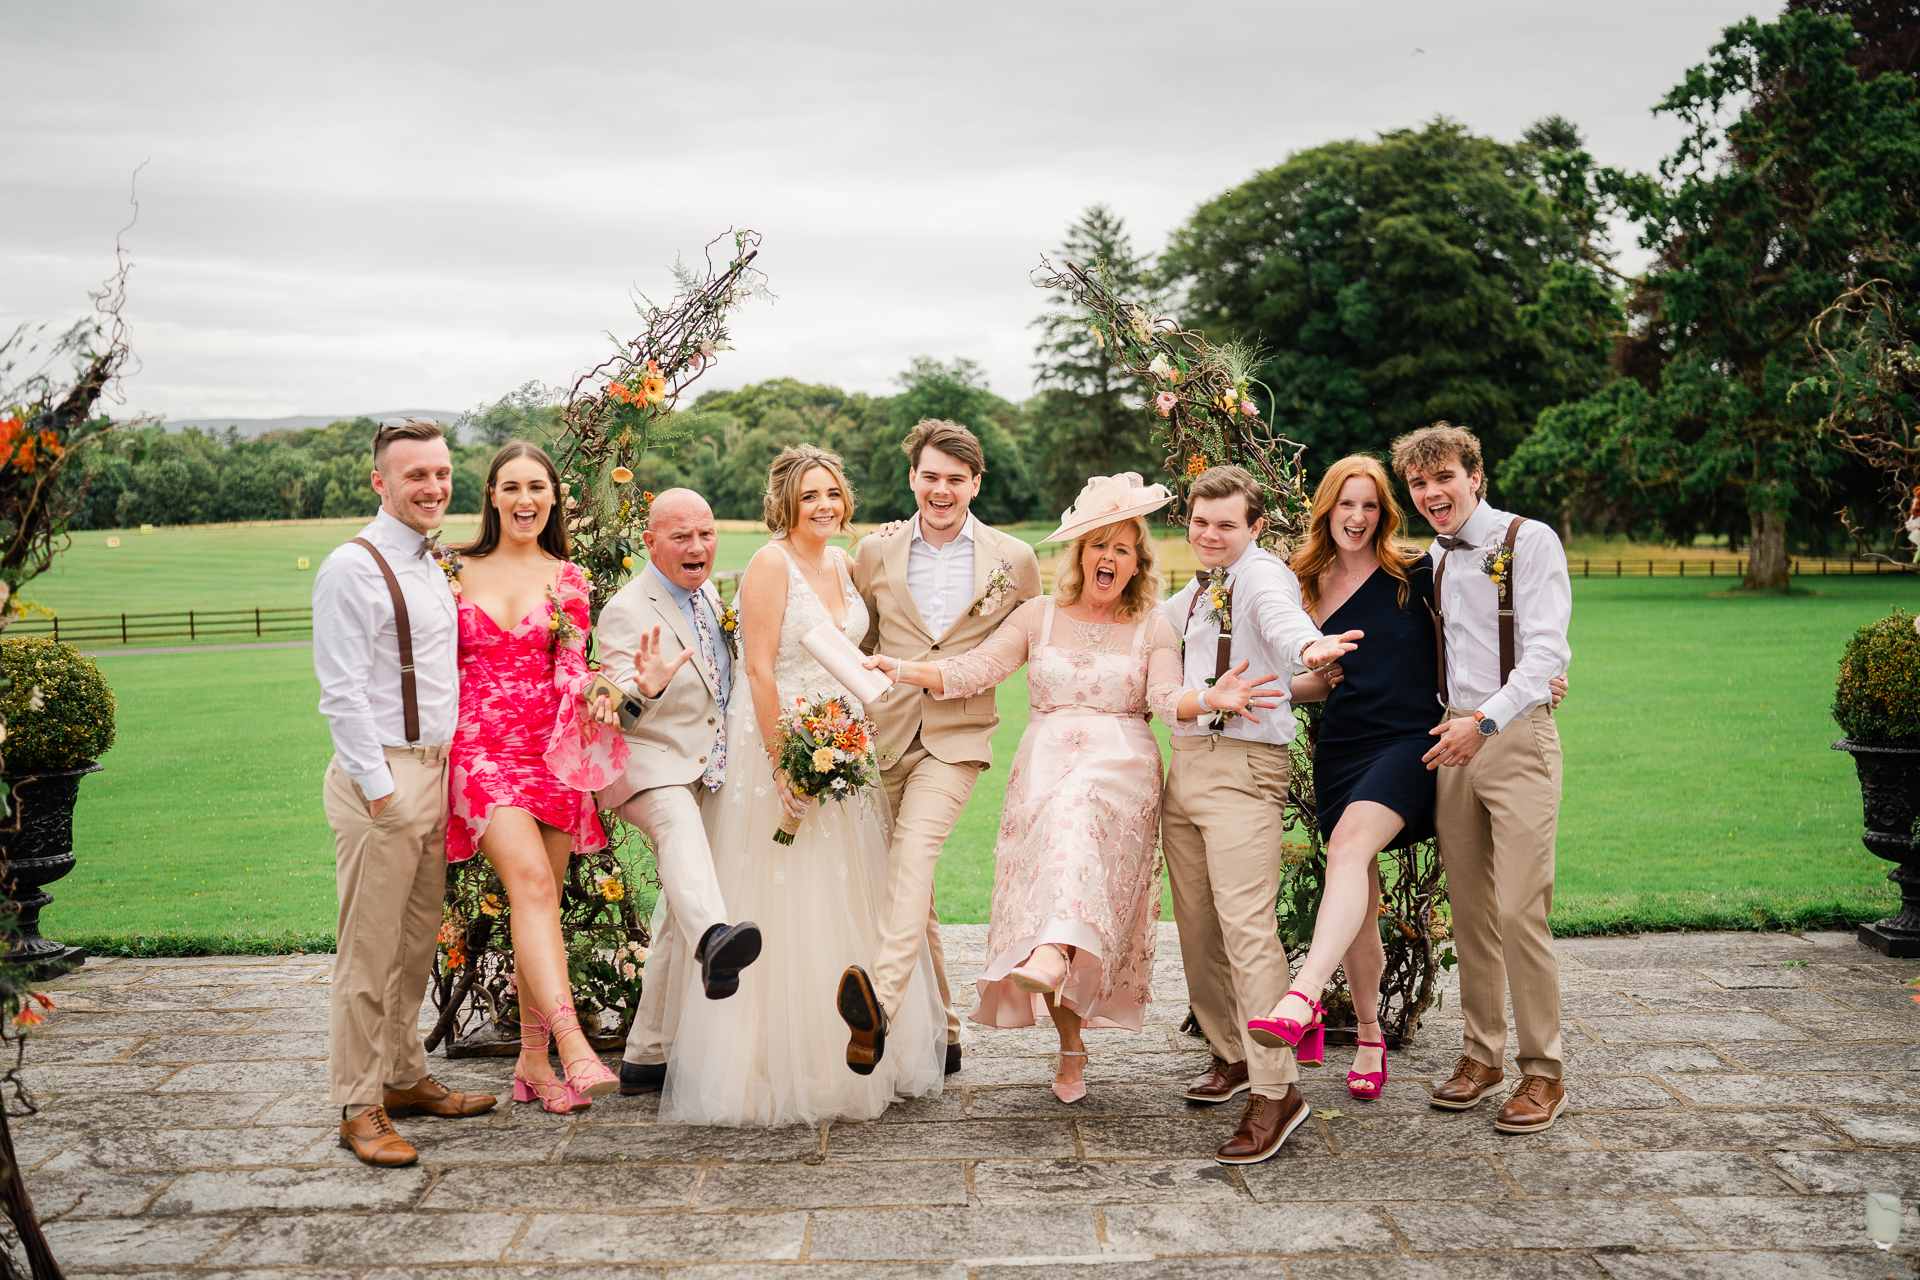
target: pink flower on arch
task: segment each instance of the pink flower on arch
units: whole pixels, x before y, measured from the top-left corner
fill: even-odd
[[[1243,398],[1240,404],[1240,410],[1243,415],[1250,417],[1257,416],[1257,409],[1255,405],[1251,400]]]
[[[1178,396],[1173,391],[1162,391],[1155,396],[1155,405],[1162,417],[1167,417],[1178,402]]]

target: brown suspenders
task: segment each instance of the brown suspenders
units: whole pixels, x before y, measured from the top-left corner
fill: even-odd
[[[1231,667],[1231,611],[1228,612],[1229,627],[1222,629],[1217,642],[1215,679],[1226,673]],[[1194,589],[1182,635],[1184,643],[1185,627],[1190,627],[1191,619],[1203,590],[1206,570],[1195,571]]]
[[[1498,589],[1499,619],[1500,683],[1503,688],[1511,676],[1515,661],[1515,617],[1513,595],[1513,554],[1518,530],[1524,522],[1524,517],[1515,516],[1509,525],[1502,544],[1508,557],[1508,569]],[[1450,553],[1443,551],[1434,569],[1432,618],[1435,629],[1439,688],[1443,703],[1450,706],[1452,701],[1448,687],[1445,648],[1444,620],[1441,591],[1445,563]]]
[[[394,609],[400,661],[400,677],[406,741],[410,745],[418,742],[420,735],[412,639],[408,610],[398,581],[387,561],[371,542],[361,537],[355,537],[352,542],[365,548],[372,557],[387,585]]]

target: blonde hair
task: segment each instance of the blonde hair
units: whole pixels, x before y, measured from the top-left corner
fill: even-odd
[[[1298,577],[1305,607],[1310,613],[1320,601],[1320,577],[1337,557],[1330,528],[1332,512],[1347,481],[1357,478],[1370,479],[1375,487],[1380,509],[1371,547],[1382,569],[1398,581],[1399,606],[1404,610],[1411,590],[1407,564],[1421,553],[1419,548],[1397,536],[1405,518],[1395,498],[1390,475],[1378,460],[1368,455],[1351,455],[1331,465],[1320,480],[1312,505],[1309,527],[1304,545],[1293,556],[1289,565]]]
[[[1143,517],[1133,516],[1081,535],[1069,545],[1064,559],[1056,573],[1052,595],[1059,605],[1071,605],[1079,601],[1084,589],[1083,555],[1087,546],[1108,541],[1124,533],[1133,536],[1138,567],[1123,589],[1115,611],[1121,621],[1130,621],[1146,616],[1157,607],[1163,593],[1163,582],[1149,529]]]
[[[846,478],[843,460],[836,454],[812,445],[802,444],[785,448],[771,464],[763,505],[765,522],[773,536],[785,536],[798,521],[802,484],[807,473],[816,467],[826,469],[842,492],[845,506],[840,526],[835,530],[836,535],[850,533],[856,500],[854,491]]]

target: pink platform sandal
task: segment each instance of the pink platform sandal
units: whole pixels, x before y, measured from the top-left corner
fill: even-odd
[[[619,1077],[605,1066],[597,1056],[591,1055],[570,1060],[561,1058],[568,1085],[580,1098],[588,1100],[614,1092],[619,1086]],[[579,1031],[585,1038],[575,1010],[570,1004],[560,1004],[555,1007],[548,1024],[555,1038],[568,1031]]]
[[[556,1114],[567,1114],[589,1107],[590,1101],[577,1093],[566,1081],[557,1079],[537,1081],[522,1075],[521,1064],[517,1063],[513,1075],[513,1100],[517,1103],[539,1101],[545,1111]],[[522,1052],[535,1052],[544,1060],[551,1041],[551,1023],[539,1011],[523,1004],[521,1008]]]
[[[1379,1047],[1383,1051],[1380,1071],[1362,1074],[1349,1070],[1347,1081],[1350,1095],[1359,1100],[1377,1100],[1382,1096],[1388,1077],[1388,1068],[1384,1055],[1385,1044],[1384,1039],[1372,1042],[1359,1040],[1356,1027],[1356,1047]],[[1372,1025],[1379,1025],[1375,1020]]]
[[[1250,1020],[1246,1025],[1251,1036],[1258,1043],[1270,1048],[1290,1047],[1294,1049],[1298,1066],[1318,1066],[1324,1062],[1324,1009],[1319,1003],[1296,990],[1290,990],[1287,994],[1299,996],[1311,1009],[1311,1019],[1303,1025],[1291,1019],[1267,1017]]]

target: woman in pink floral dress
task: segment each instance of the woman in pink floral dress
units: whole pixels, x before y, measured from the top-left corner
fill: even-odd
[[[460,715],[450,753],[449,862],[485,854],[506,891],[522,1027],[522,1051],[514,1073],[515,1101],[539,1100],[548,1112],[576,1111],[619,1084],[586,1042],[573,1006],[558,906],[570,856],[606,847],[592,793],[623,770],[628,752],[605,700],[589,709],[583,694],[592,677],[584,657],[590,618],[586,578],[568,558],[565,525],[555,512],[559,483],[553,463],[538,446],[519,440],[501,448],[490,465],[479,536],[448,560],[459,601]],[[557,1036],[566,1079],[556,1079],[548,1060],[548,1045]]]
[[[1163,778],[1162,757],[1146,716],[1149,705],[1168,719],[1183,682],[1177,634],[1158,609],[1162,586],[1144,516],[1172,499],[1164,488],[1131,475],[1091,480],[1050,541],[1071,540],[1051,594],[1018,607],[992,637],[963,656],[929,664],[878,657],[868,664],[900,681],[928,688],[944,700],[988,692],[1026,663],[1031,714],[1009,776],[997,847],[986,965],[969,1018],[987,1027],[1025,1027],[1050,1013],[1061,1045],[1053,1091],[1068,1104],[1085,1096],[1083,1025],[1141,1030],[1149,992],[1160,900],[1157,837]]]

